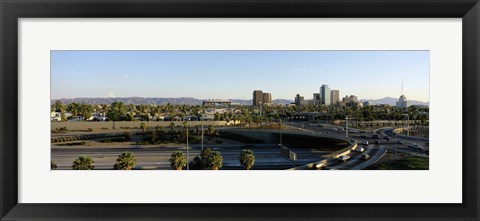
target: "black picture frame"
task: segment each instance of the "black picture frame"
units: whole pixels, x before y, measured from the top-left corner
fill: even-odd
[[[1,53],[0,96],[0,220],[197,220],[396,220],[479,220],[479,145],[478,138],[479,74],[480,6],[477,0],[256,0],[144,0],[140,1],[130,0],[111,1],[107,0],[0,0]],[[18,128],[18,85],[18,18],[53,18],[65,18],[84,17],[88,18],[179,17],[204,17],[223,18],[230,17],[291,18],[295,17],[402,18],[440,18],[449,17],[462,18],[463,64],[462,88],[463,116],[463,147],[463,204],[457,204],[18,204]]]

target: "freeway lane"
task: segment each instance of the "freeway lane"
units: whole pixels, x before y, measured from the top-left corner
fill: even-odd
[[[95,162],[95,169],[112,169],[118,155],[126,151],[132,152],[137,160],[137,165],[136,169],[171,169],[168,161],[172,152],[179,151],[186,153],[185,147],[178,146],[166,147],[156,147],[132,148],[127,146],[111,148],[97,147],[52,147],[52,161],[58,165],[58,169],[70,169],[73,161],[77,157],[83,155],[91,156]],[[252,169],[287,169],[293,166],[292,162],[282,157],[278,145],[271,145],[249,146],[248,148],[253,150],[256,158],[256,162]],[[222,169],[243,169],[239,162],[239,158],[241,150],[245,149],[245,145],[229,145],[225,147],[217,145],[211,148],[221,152],[224,160]],[[319,156],[326,152],[306,149],[296,149],[297,159],[295,165],[299,165],[318,161],[324,159]],[[201,152],[200,147],[194,145],[189,152],[190,161]]]

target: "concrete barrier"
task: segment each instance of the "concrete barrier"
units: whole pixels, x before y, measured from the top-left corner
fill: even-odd
[[[105,122],[51,122],[51,130],[53,131],[60,128],[65,127],[69,130],[87,130],[90,128],[93,130],[108,129],[112,129],[115,127],[116,129],[129,128],[139,128],[141,123],[145,123],[149,128],[153,128],[157,126],[164,127],[168,127],[170,124],[172,122],[177,126],[183,126],[183,121],[103,121]],[[212,125],[217,126],[226,126],[228,122],[224,121],[204,121],[204,126]],[[201,126],[203,121],[189,121],[188,122],[189,127]]]
[[[317,162],[311,163],[304,165],[288,169],[286,170],[312,170],[317,169],[316,166],[317,165],[322,164],[326,166],[328,165],[328,161],[329,160],[325,159]]]

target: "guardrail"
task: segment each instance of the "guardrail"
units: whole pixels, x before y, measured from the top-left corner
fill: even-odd
[[[302,129],[303,130],[295,131],[282,131],[283,133],[288,134],[303,135],[307,135],[325,138],[336,139],[344,141],[349,143],[349,146],[333,152],[323,156],[326,158],[337,158],[338,156],[350,153],[349,151],[354,150],[357,146],[357,145],[356,141],[352,138],[328,134],[329,135],[325,134],[319,132]],[[271,133],[280,133],[280,131],[278,130],[258,129],[259,130]]]
[[[296,167],[288,169],[286,170],[302,170],[317,169],[316,166],[319,165],[323,165],[327,166],[328,164],[328,159],[325,159],[317,162],[311,163]]]

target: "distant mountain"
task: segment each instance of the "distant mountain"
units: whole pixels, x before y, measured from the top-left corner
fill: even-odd
[[[191,97],[169,98],[155,98],[133,97],[118,97],[114,98],[80,98],[64,99],[66,98],[50,100],[52,104],[59,100],[64,104],[69,104],[75,102],[75,103],[98,104],[110,104],[114,102],[123,102],[128,105],[128,104],[132,104],[136,105],[140,104],[144,104],[165,105],[169,103],[172,104],[200,105],[202,104],[203,99],[196,99]],[[239,99],[230,99],[230,101],[234,103],[238,103],[241,105],[251,105],[253,100]],[[294,101],[289,100],[281,99],[277,99],[272,101],[273,103],[288,104]]]
[[[398,101],[398,98],[388,97],[384,97],[386,98],[377,99],[373,100],[363,99],[360,101],[370,101],[372,105],[383,104],[387,104],[393,106],[395,106],[397,101]],[[408,96],[407,98],[409,106],[410,105],[422,105],[429,106],[429,102],[425,102],[412,100],[408,100]]]

